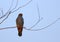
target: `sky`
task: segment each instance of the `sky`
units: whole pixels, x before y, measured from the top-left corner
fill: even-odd
[[[39,29],[43,28],[47,26],[47,28],[37,31],[32,31],[23,29],[23,33],[21,37],[18,36],[18,33],[17,28],[11,29],[0,30],[0,42],[60,42],[60,32],[59,34],[60,30],[60,0],[32,0],[29,4],[22,8],[21,8],[13,13],[11,13],[7,19],[1,24],[0,24],[0,28],[8,27],[15,26],[16,26],[16,19],[19,13],[23,13],[24,23],[24,27],[29,28],[33,26],[39,19],[39,17],[40,16],[40,19],[43,18],[42,20],[39,20],[41,21],[32,28],[33,29]],[[8,10],[11,5],[12,1],[13,0],[0,0],[0,17],[5,14]],[[17,0],[14,0],[12,6],[10,10],[13,11],[18,8],[19,7],[25,4],[31,0],[18,0],[18,3],[17,8],[16,8],[13,10],[11,10],[15,7]],[[51,23],[53,22],[56,21],[53,25],[52,24]],[[3,20],[4,19],[0,19],[0,22]],[[3,10],[3,14],[2,14],[1,10]],[[38,13],[38,9],[39,7],[39,13]],[[38,3],[38,8],[37,9],[37,5]],[[49,26],[48,25],[50,24],[51,24],[51,25]],[[38,14],[40,13],[40,15],[39,15]]]

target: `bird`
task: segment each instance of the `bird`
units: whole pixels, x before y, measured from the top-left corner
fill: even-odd
[[[24,22],[23,15],[24,14],[20,13],[17,18],[16,20],[16,24],[18,32],[18,36],[20,36],[21,38],[22,34]]]

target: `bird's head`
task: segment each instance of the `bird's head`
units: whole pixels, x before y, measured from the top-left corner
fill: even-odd
[[[23,16],[22,12],[21,14],[20,12],[19,16]]]

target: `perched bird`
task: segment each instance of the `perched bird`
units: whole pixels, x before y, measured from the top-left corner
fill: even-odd
[[[22,18],[23,14],[21,13],[20,13],[17,18],[16,21],[16,23],[18,31],[18,36],[22,36],[23,27],[24,21],[23,16]]]

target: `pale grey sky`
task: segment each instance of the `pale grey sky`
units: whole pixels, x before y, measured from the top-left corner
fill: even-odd
[[[24,23],[24,27],[30,28],[32,26],[37,22],[39,18],[38,17],[37,4],[38,3],[39,8],[40,12],[40,16],[44,18],[32,29],[40,29],[50,24],[59,18],[60,18],[60,0],[32,0],[33,1],[26,6],[13,13],[1,24],[0,23],[0,27],[5,27],[16,26],[16,21],[15,21],[19,13],[23,13]],[[23,32],[23,33],[22,37],[19,37],[18,34],[16,27],[15,29],[12,29],[0,30],[0,42],[60,42],[60,32],[59,34],[60,30],[60,20],[59,20],[54,24],[45,29],[38,31],[29,31],[24,29]],[[12,0],[0,0],[0,9],[3,9],[3,13],[5,14],[9,8],[11,4]],[[20,5],[21,6],[25,4],[31,0],[19,0],[18,0],[18,4],[17,9]],[[17,1],[17,0],[14,0],[14,2],[12,7],[13,9],[15,5]],[[1,17],[2,15],[3,14],[0,15]]]

